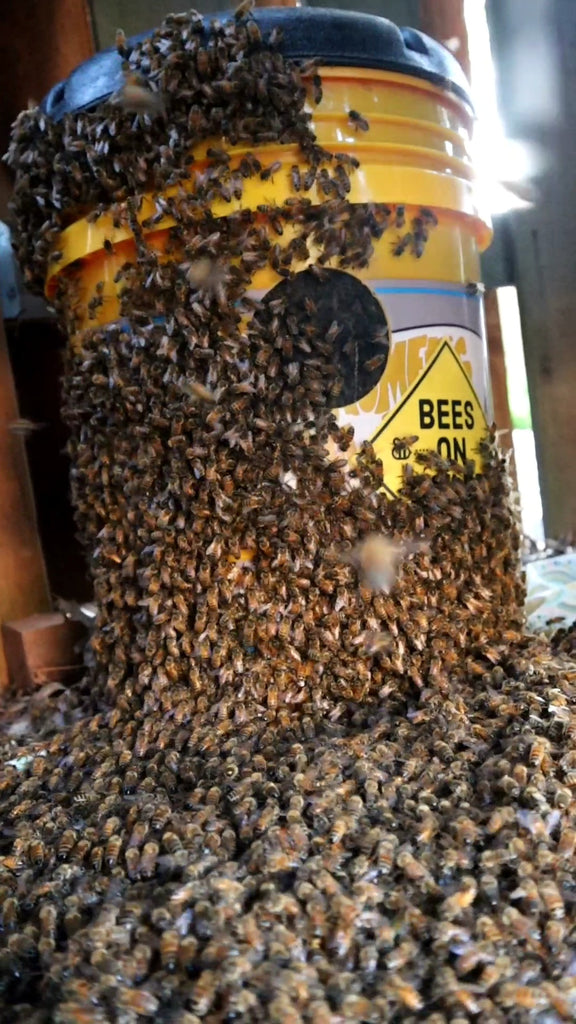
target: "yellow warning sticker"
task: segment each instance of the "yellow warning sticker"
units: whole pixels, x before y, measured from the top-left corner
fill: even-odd
[[[482,407],[470,380],[458,356],[446,340],[371,439],[376,455],[382,460],[385,489],[395,497],[402,485],[404,466],[408,463],[415,464],[415,456],[420,451],[434,450],[445,458],[463,463],[470,458],[478,459],[478,447],[488,428]]]

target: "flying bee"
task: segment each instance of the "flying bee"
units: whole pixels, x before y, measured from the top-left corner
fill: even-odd
[[[349,122],[356,130],[367,131],[369,130],[369,121],[356,110],[348,110],[348,118]]]
[[[217,401],[216,395],[208,388],[198,381],[192,380],[187,380],[180,383],[180,389],[186,394],[195,400],[202,402],[213,404]]]
[[[8,424],[8,429],[11,434],[22,437],[26,439],[36,432],[45,428],[47,424],[38,423],[26,418],[18,418]]]
[[[357,647],[361,645],[363,652],[369,655],[373,655],[381,651],[388,649],[393,641],[392,634],[386,631],[369,630],[363,632],[354,638],[353,644]]]
[[[407,541],[395,541],[381,534],[369,534],[350,552],[341,554],[341,561],[352,565],[358,570],[362,584],[371,590],[387,593],[391,590],[397,580],[401,563],[412,554],[428,550],[428,546],[425,542]]]
[[[166,112],[164,99],[160,94],[151,90],[139,74],[127,73],[123,86],[110,99],[110,103],[121,107],[125,112],[148,116],[152,118],[159,116],[165,117]]]

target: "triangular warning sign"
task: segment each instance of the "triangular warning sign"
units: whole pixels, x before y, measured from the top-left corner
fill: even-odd
[[[487,433],[488,427],[482,407],[469,378],[452,346],[446,341],[440,347],[428,365],[404,395],[399,403],[371,439],[376,455],[383,461],[384,487],[394,497],[403,484],[403,467],[408,463],[414,464],[417,451],[435,450],[445,457],[461,462],[471,458],[478,459],[478,445]]]

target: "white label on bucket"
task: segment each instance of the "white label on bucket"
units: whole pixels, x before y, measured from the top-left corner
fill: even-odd
[[[354,449],[369,440],[383,462],[385,487],[389,493],[396,494],[402,485],[404,464],[413,463],[418,451],[435,449],[444,457],[463,462],[470,458],[478,458],[478,446],[492,417],[488,362],[484,333],[483,301],[479,290],[429,281],[371,281],[366,283],[382,304],[389,330],[390,346],[386,366],[377,384],[355,402],[335,411],[339,424],[354,426]]]

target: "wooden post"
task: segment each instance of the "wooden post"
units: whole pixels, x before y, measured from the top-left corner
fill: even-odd
[[[512,448],[511,434],[512,424],[508,398],[505,361],[501,325],[498,306],[496,289],[488,289],[485,294],[485,310],[487,335],[490,340],[489,360],[494,414],[494,420],[499,430],[508,431],[509,444],[505,437],[503,447]]]
[[[0,622],[20,618],[50,609],[50,597],[42,551],[37,529],[34,502],[24,443],[22,437],[11,432],[10,426],[18,417],[18,406],[2,321],[0,319]],[[3,653],[0,649],[0,689],[7,685],[7,672]]]

